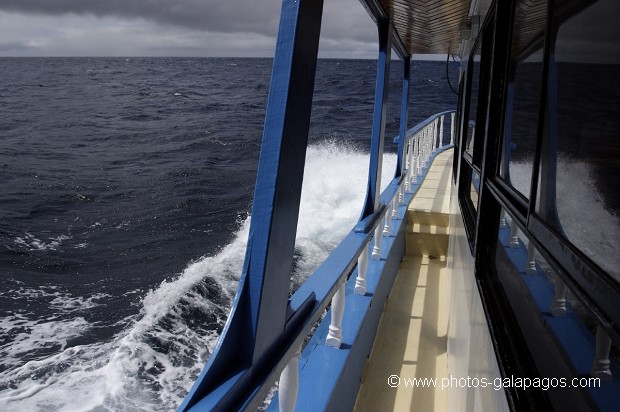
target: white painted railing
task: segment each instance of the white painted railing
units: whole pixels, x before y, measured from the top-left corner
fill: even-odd
[[[354,295],[366,295],[366,278],[369,262],[369,252],[374,260],[380,260],[382,255],[382,238],[392,236],[392,220],[399,218],[398,210],[400,206],[405,204],[406,198],[405,193],[412,193],[414,187],[434,152],[444,146],[444,113],[429,121],[422,127],[412,129],[412,133],[406,137],[404,144],[403,178],[384,208],[381,216],[377,217],[374,229],[374,235],[365,243],[357,260],[357,275],[355,280]],[[291,359],[281,374],[279,384],[279,411],[294,411],[298,390],[298,363],[300,350]],[[342,324],[345,307],[345,286],[348,279],[344,278],[332,298],[331,303],[331,319],[325,344],[336,349],[341,348],[343,335]],[[454,140],[454,113],[451,114],[450,145]],[[370,241],[374,242],[370,251]]]
[[[426,164],[437,149],[443,146],[444,136],[443,122],[445,115],[441,115],[413,134],[407,137],[404,144],[405,161],[403,163],[405,170],[404,177],[389,202],[374,231],[373,242],[371,257],[375,260],[380,260],[382,255],[382,238],[391,236],[392,219],[398,218],[398,206],[404,204],[405,193],[411,193],[414,186],[422,172]],[[344,282],[332,300],[331,319],[326,345],[339,348],[341,344],[342,334],[341,324],[344,311]],[[358,259],[358,268],[354,291],[355,295],[366,295],[366,277],[368,265],[369,252],[367,243]],[[453,127],[451,133],[451,140],[454,133]]]

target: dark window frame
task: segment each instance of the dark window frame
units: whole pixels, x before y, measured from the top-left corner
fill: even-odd
[[[479,214],[478,206],[474,206],[471,197],[472,176],[474,172],[482,176],[481,170],[489,106],[489,98],[493,61],[493,46],[495,39],[495,15],[494,6],[481,26],[480,34],[474,43],[468,58],[464,76],[466,80],[460,129],[460,146],[458,151],[459,163],[459,186],[458,199],[463,215],[465,229],[471,251],[473,255],[475,250],[476,228]],[[474,58],[478,50],[480,51],[478,94],[475,108],[471,103],[471,92],[473,81],[473,72]],[[469,119],[472,110],[475,110],[476,122],[475,134],[472,136],[474,149],[473,156],[465,150],[469,126]],[[480,190],[478,194],[480,199]]]
[[[546,29],[543,42],[543,68],[535,151],[529,200],[500,176],[501,151],[496,148],[503,143],[506,86],[509,79],[509,53],[495,48],[505,45],[504,41],[512,36],[512,24],[514,17],[515,2],[494,1],[484,25],[465,66],[463,96],[459,110],[458,137],[455,176],[459,184],[458,199],[470,248],[475,257],[475,274],[502,376],[507,376],[520,370],[522,376],[538,376],[540,368],[548,373],[550,364],[560,365],[561,359],[543,360],[538,355],[533,358],[531,350],[532,338],[540,329],[519,322],[519,307],[531,298],[527,292],[515,290],[514,283],[509,274],[499,273],[496,264],[497,235],[501,208],[505,209],[546,260],[614,341],[618,343],[618,329],[620,325],[620,286],[605,272],[535,213],[542,145],[547,137],[546,130],[548,119],[547,97],[550,55],[555,43],[555,37],[562,22],[594,2],[593,0],[549,0]],[[477,121],[475,140],[480,131],[483,150],[479,164],[463,149],[466,142],[470,107],[473,55],[479,42],[485,37],[488,21],[495,18],[492,62],[489,63],[494,71],[489,81],[489,96],[485,96],[484,127]],[[507,389],[506,394],[512,410],[533,409],[552,403],[557,406],[571,401],[556,398],[552,401],[546,393],[522,393]],[[478,207],[474,208],[469,197],[472,169],[482,173]],[[500,104],[492,105],[490,92],[503,96]],[[483,59],[481,54],[480,77],[490,74],[483,67]],[[510,351],[514,352],[514,358],[504,356]],[[478,106],[483,100],[479,89]],[[496,53],[499,57],[495,63]]]
[[[543,146],[550,144],[549,121],[550,110],[548,104],[546,91],[549,90],[549,82],[555,80],[550,77],[550,66],[553,62],[551,57],[555,52],[555,47],[558,31],[565,22],[596,2],[596,0],[571,0],[563,2],[550,1],[548,13],[547,37],[544,53],[543,76],[543,94],[540,104],[539,133],[534,162],[530,200],[527,217],[526,231],[529,238],[534,241],[538,250],[552,267],[589,313],[615,342],[620,342],[620,304],[620,284],[583,252],[576,247],[550,220],[554,217],[543,217],[537,212],[539,180],[544,180],[545,176],[541,171],[543,162],[547,161],[543,156]]]

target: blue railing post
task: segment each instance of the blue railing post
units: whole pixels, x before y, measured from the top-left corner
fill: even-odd
[[[404,71],[403,74],[403,86],[401,103],[400,122],[399,136],[397,161],[395,174],[395,178],[399,179],[403,173],[403,169],[406,143],[406,138],[408,114],[408,108],[410,84],[410,75],[411,57],[409,56],[403,60]]]
[[[282,9],[272,75],[255,190],[248,244],[238,291],[233,303],[233,309],[212,356],[179,410],[186,411],[195,407],[201,410],[225,410],[254,409],[269,388],[255,389],[271,369],[281,361],[280,354],[290,343],[296,328],[289,324],[299,320],[290,306],[288,297],[309,127],[323,5],[323,0],[283,0]],[[303,310],[314,304],[314,296],[309,296]]]
[[[386,107],[388,92],[390,60],[391,56],[392,24],[388,19],[378,22],[379,42],[379,53],[378,57],[373,119],[372,128],[370,158],[369,172],[366,198],[360,221],[371,215],[379,210],[379,201],[381,177],[384,140],[386,117]]]

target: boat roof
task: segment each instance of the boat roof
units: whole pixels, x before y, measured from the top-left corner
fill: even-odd
[[[413,54],[435,54],[458,53],[461,46],[461,39],[459,31],[459,24],[467,19],[470,12],[470,0],[360,0],[376,23],[389,18],[393,24],[394,31],[393,46],[401,57]]]
[[[474,39],[490,5],[491,0],[360,0],[375,22],[390,20],[394,27],[393,46],[400,56],[404,57],[414,54],[462,54],[468,52],[467,41]],[[523,0],[516,3],[515,16],[515,31],[512,41],[516,57],[524,58],[542,42],[546,19],[546,0]],[[471,23],[471,37],[462,32],[467,26],[466,22]],[[571,3],[565,0],[560,3]]]

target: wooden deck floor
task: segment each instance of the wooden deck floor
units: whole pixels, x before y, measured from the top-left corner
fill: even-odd
[[[440,390],[441,379],[447,376],[447,351],[448,301],[446,261],[452,151],[447,151],[437,156],[422,186],[408,208],[407,253],[403,260],[391,293],[386,303],[370,358],[367,362],[355,407],[357,411],[447,411],[447,390]],[[435,379],[440,388],[434,388],[431,379]]]

